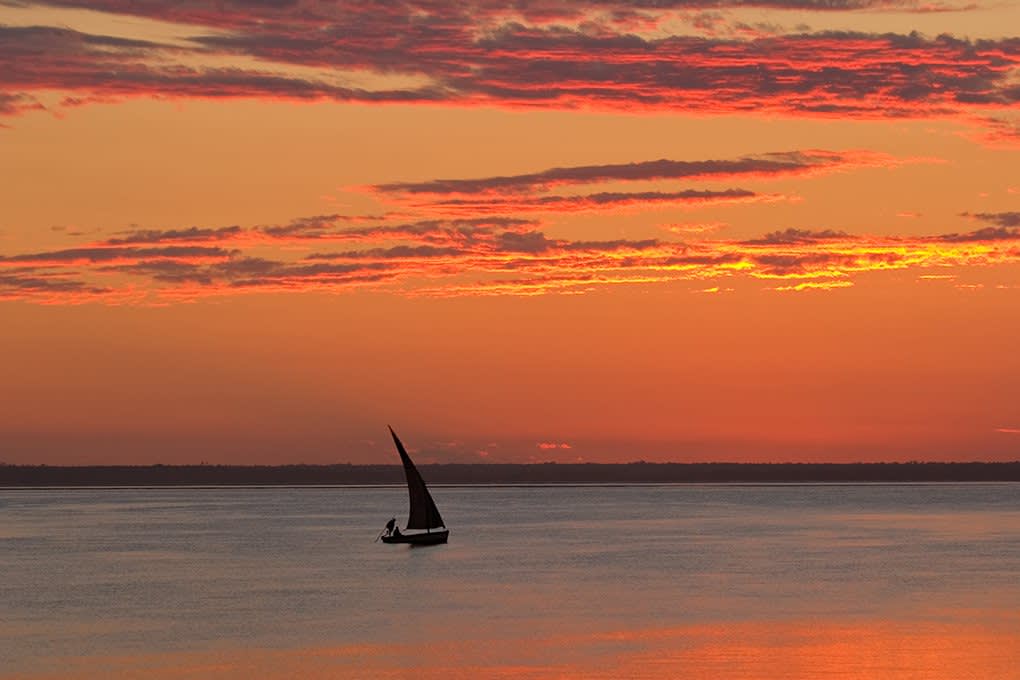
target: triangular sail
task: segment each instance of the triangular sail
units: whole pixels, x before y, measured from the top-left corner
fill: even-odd
[[[445,526],[442,518],[421,476],[406,452],[403,445],[391,427],[390,429],[391,434],[402,461],[405,473],[408,488],[410,505],[406,529],[430,529]]]

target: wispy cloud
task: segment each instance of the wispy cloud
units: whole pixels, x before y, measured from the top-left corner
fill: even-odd
[[[1020,228],[1016,227],[985,227],[974,231],[963,233],[953,233],[940,236],[940,239],[946,242],[973,242],[1003,240],[1015,240],[1020,234]]]
[[[109,290],[89,285],[84,281],[75,279],[62,272],[54,275],[41,272],[34,268],[21,268],[8,271],[0,270],[0,299],[9,298],[32,297],[72,299],[103,294]]]
[[[762,8],[804,11],[833,12],[890,10],[921,13],[949,9],[975,9],[981,5],[973,2],[932,2],[925,0],[590,0],[584,4],[563,2],[522,3],[511,0],[493,0],[453,4],[429,2],[425,0],[411,0],[399,4],[375,8],[374,16],[383,19],[404,16],[415,11],[422,17],[441,21],[470,16],[480,23],[514,16],[535,23],[550,23],[568,20],[589,19],[594,11],[623,23],[635,21],[631,13],[699,9],[740,8]],[[352,13],[359,18],[369,18],[369,8],[350,0],[323,4],[298,0],[253,3],[248,0],[224,0],[213,5],[201,0],[152,0],[142,3],[125,0],[37,0],[37,4],[64,7],[75,7],[115,13],[122,13],[168,21],[232,28],[241,28],[260,21],[292,21],[315,25],[338,20]]]
[[[75,248],[15,255],[6,257],[0,256],[0,266],[6,263],[29,264],[38,266],[49,265],[58,265],[62,263],[96,263],[150,258],[189,259],[220,258],[228,256],[230,252],[222,248],[202,246],[169,246],[158,248],[113,247],[102,244],[90,247]]]
[[[683,223],[663,225],[663,229],[672,233],[684,235],[693,235],[704,234],[719,231],[728,225],[724,222],[695,222],[693,223]]]
[[[671,192],[654,191],[636,192],[603,192],[581,195],[548,195],[469,199],[465,198],[434,200],[408,204],[415,208],[446,214],[501,214],[610,211],[647,209],[661,207],[723,203],[782,200],[784,196],[776,194],[761,194],[744,189],[735,188],[722,190],[701,190],[689,189]]]
[[[1011,228],[1020,227],[1020,212],[1005,212],[989,213],[985,212],[979,213],[971,213],[967,212],[961,214],[967,216],[985,222],[989,222],[997,225],[1003,228]]]
[[[46,108],[34,97],[24,93],[6,93],[0,90],[0,116],[11,116],[34,110],[43,110]]]
[[[104,244],[111,245],[120,245],[143,244],[174,242],[203,242],[229,240],[241,236],[244,232],[241,227],[236,225],[219,228],[206,228],[192,227],[184,229],[170,230],[141,230],[126,232],[125,235],[108,239]]]
[[[712,179],[765,178],[823,172],[845,167],[864,166],[879,166],[890,167],[905,162],[888,155],[864,151],[839,152],[820,150],[771,153],[734,159],[691,161],[663,159],[629,163],[560,167],[524,174],[463,179],[440,179],[421,182],[404,182],[373,185],[372,190],[385,193],[437,194],[513,194],[546,190],[563,185],[589,184],[622,181],[645,181],[679,179],[694,180]]]
[[[569,194],[549,193],[552,189],[570,186],[618,183],[648,183],[678,180],[693,182],[712,180],[764,180],[792,176],[814,175],[853,168],[872,167],[892,168],[906,163],[935,162],[931,159],[903,159],[864,150],[832,151],[818,149],[770,153],[733,159],[689,160],[663,159],[630,163],[557,167],[530,173],[476,178],[436,179],[413,182],[396,182],[353,188],[371,192],[378,198],[408,210],[424,211],[441,215],[468,215],[610,211],[715,203],[783,200],[783,194],[765,194],[743,188],[624,191],[605,191]]]
[[[929,236],[863,236],[828,230],[779,230],[757,239],[722,239],[685,243],[657,239],[579,240],[551,237],[536,226],[510,220],[462,224],[439,221],[354,228],[355,239],[335,238],[321,227],[312,233],[288,232],[288,242],[302,239],[321,248],[304,256],[284,249],[272,258],[251,253],[248,244],[264,248],[267,228],[167,230],[172,239],[185,233],[217,242],[229,233],[232,249],[213,245],[152,245],[161,232],[144,231],[147,247],[139,247],[130,237],[75,248],[0,257],[0,290],[5,298],[59,300],[64,293],[70,302],[103,297],[122,299],[126,291],[140,292],[153,301],[257,291],[342,291],[366,287],[401,295],[425,296],[577,294],[612,285],[658,284],[689,281],[703,290],[707,281],[725,279],[730,288],[740,280],[767,282],[766,289],[794,292],[849,287],[857,277],[875,271],[1020,264],[1020,231],[1007,236],[980,231]]]
[[[811,243],[828,240],[843,239],[847,238],[848,234],[842,231],[826,230],[817,231],[788,228],[788,229],[769,233],[760,238],[745,241],[745,245],[785,245]]]
[[[0,255],[0,287],[4,297],[43,300],[124,299],[126,291],[150,300],[170,300],[258,291],[342,291],[367,287],[400,295],[423,296],[579,294],[607,286],[693,282],[699,291],[723,289],[712,281],[758,280],[765,289],[796,292],[850,287],[856,277],[873,271],[915,269],[924,277],[931,268],[1016,264],[1020,259],[1020,232],[1015,213],[962,213],[987,224],[971,231],[921,236],[867,236],[834,229],[779,228],[756,238],[711,238],[703,224],[695,241],[677,240],[669,232],[689,235],[692,225],[668,229],[658,238],[589,239],[551,236],[541,214],[580,211],[605,213],[741,201],[776,200],[779,196],[742,189],[697,189],[561,194],[546,193],[550,186],[622,181],[662,181],[664,173],[691,180],[748,175],[768,177],[860,165],[895,166],[899,160],[861,152],[805,151],[739,158],[733,161],[683,161],[567,167],[520,175],[393,185],[374,189],[385,208],[379,215],[312,214],[278,224],[150,229],[139,227],[74,247]]]

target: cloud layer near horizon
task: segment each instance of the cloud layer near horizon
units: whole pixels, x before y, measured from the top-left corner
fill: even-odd
[[[553,187],[612,184],[623,181],[767,180],[863,168],[893,168],[910,161],[862,151],[801,150],[750,157],[697,161],[661,160],[619,164],[559,167],[521,175],[395,183],[361,188],[396,210],[376,215],[321,214],[272,225],[135,229],[74,247],[0,255],[0,299],[24,299],[51,304],[90,301],[153,303],[254,291],[346,291],[365,288],[410,296],[513,295],[583,292],[610,285],[757,279],[773,290],[831,289],[853,285],[853,277],[869,271],[1020,263],[1020,229],[1015,212],[962,214],[985,225],[969,231],[929,236],[866,236],[829,229],[778,229],[756,238],[688,241],[658,238],[605,240],[552,237],[544,214],[584,211],[612,215],[621,210],[739,201],[777,200],[778,196],[746,190],[598,191],[573,195],[547,193]]]
[[[859,274],[875,271],[915,269],[919,276],[945,267],[1020,264],[1020,228],[988,227],[969,232],[920,237],[894,236],[857,236],[835,231],[781,230],[751,240],[710,240],[692,244],[654,239],[585,241],[551,238],[533,222],[504,220],[460,222],[440,220],[350,228],[321,217],[313,230],[272,227],[140,231],[81,247],[0,257],[0,299],[22,299],[55,304],[89,301],[154,303],[255,291],[347,291],[361,287],[410,296],[523,295],[584,292],[611,285],[727,281],[730,286],[744,279],[764,280],[768,288],[780,291],[848,287]],[[290,258],[255,255],[251,250],[276,240],[329,248]]]

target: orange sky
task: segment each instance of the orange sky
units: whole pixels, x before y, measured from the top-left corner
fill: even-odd
[[[1020,459],[1020,171],[1020,3],[925,3],[901,0],[791,1],[548,2],[523,13],[511,3],[262,3],[146,2],[55,0],[0,8],[0,441],[0,460],[10,463],[393,462],[384,425],[393,424],[422,461],[1009,460]]]

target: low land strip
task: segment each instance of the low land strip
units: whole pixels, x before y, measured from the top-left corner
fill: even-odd
[[[640,462],[620,464],[569,463],[511,464],[434,464],[418,465],[423,477],[431,484],[643,484],[666,483],[894,483],[917,482],[1020,482],[1020,461],[1014,462],[963,462],[857,463],[845,464],[789,463],[756,464],[744,463],[656,463]],[[336,465],[241,466],[223,465],[80,466],[0,465],[0,487],[247,485],[367,485],[400,484],[404,481],[402,467],[395,465]]]

